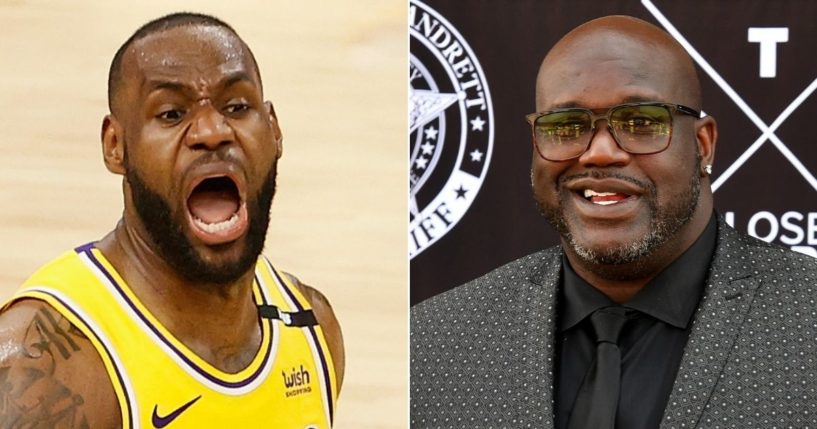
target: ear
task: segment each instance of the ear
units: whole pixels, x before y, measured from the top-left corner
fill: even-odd
[[[101,138],[103,159],[106,167],[112,173],[121,175],[125,175],[124,143],[122,127],[118,120],[111,114],[104,116],[101,131]]]
[[[715,151],[717,136],[717,124],[715,120],[712,116],[707,116],[696,121],[696,137],[699,153],[701,157],[701,171],[698,173],[703,177],[709,176],[704,169],[706,165],[714,165]]]
[[[282,146],[283,138],[282,134],[273,105],[271,101],[265,101],[265,106],[267,107],[270,121],[272,125],[273,137],[276,147],[277,154],[275,158],[280,158],[282,154]]]

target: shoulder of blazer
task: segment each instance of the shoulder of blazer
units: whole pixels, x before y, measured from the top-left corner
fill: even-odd
[[[705,291],[695,315],[691,331],[661,425],[662,429],[685,427],[709,427],[724,420],[736,427],[756,427],[760,424],[754,418],[770,409],[780,412],[760,426],[799,427],[804,420],[803,408],[795,405],[786,395],[794,396],[800,385],[813,385],[813,372],[808,365],[798,365],[796,359],[816,344],[812,328],[816,322],[812,304],[817,298],[817,260],[782,247],[764,242],[734,230],[719,217],[717,242]]]
[[[467,283],[417,304],[410,309],[410,339],[412,360],[426,353],[435,353],[428,346],[434,344],[468,343],[474,346],[482,344],[498,332],[506,334],[524,326],[529,331],[535,330],[546,336],[551,331],[556,309],[557,290],[561,268],[561,249],[550,248],[513,261]]]
[[[410,360],[410,418],[412,427],[552,427],[552,407],[553,359],[556,294],[561,268],[561,249],[554,248],[526,256],[494,270],[479,278],[414,306],[411,311]]]
[[[805,282],[813,284],[817,283],[817,259],[794,251],[774,243],[769,243],[735,230],[726,223],[723,219],[719,217],[717,246],[712,266],[713,272],[725,272],[735,278],[760,276],[791,279],[792,282],[799,283]]]
[[[555,246],[523,257],[510,262],[491,271],[478,278],[414,305],[411,310],[412,324],[427,315],[432,316],[436,319],[446,314],[452,315],[464,311],[472,312],[477,309],[485,310],[514,300],[514,295],[532,287],[544,287],[555,291],[558,283],[561,267],[561,247]]]

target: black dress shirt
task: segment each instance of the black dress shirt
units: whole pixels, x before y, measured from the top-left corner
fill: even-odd
[[[623,429],[653,429],[658,427],[663,415],[690,331],[692,318],[700,300],[716,244],[716,223],[714,214],[704,231],[690,248],[666,268],[628,302],[624,304],[627,320],[618,341],[622,356],[621,389],[615,427]],[[584,375],[591,365],[595,352],[594,336],[589,315],[599,308],[618,305],[578,276],[563,256],[557,343],[555,413],[557,429],[565,429]]]

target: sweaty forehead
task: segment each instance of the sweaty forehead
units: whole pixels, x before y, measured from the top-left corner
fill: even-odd
[[[123,67],[126,80],[142,83],[147,80],[189,80],[191,85],[214,83],[224,76],[243,72],[255,80],[257,75],[249,53],[241,40],[228,30],[217,26],[197,25],[190,25],[177,27],[151,34],[133,43],[123,60]]]

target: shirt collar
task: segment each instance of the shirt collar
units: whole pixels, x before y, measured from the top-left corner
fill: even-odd
[[[562,304],[561,320],[559,324],[560,331],[565,331],[573,327],[596,310],[604,307],[617,305],[605,295],[595,288],[590,285],[577,275],[570,265],[563,253],[562,258],[562,279],[561,298]]]
[[[691,320],[703,291],[706,277],[716,245],[717,227],[716,218],[713,213],[707,226],[692,246],[654,278],[631,300],[622,306],[639,311],[681,329],[685,329]],[[561,299],[563,303],[559,328],[562,332],[573,327],[597,309],[608,306],[617,305],[598,290],[590,285],[575,273],[564,255],[562,255],[562,278]]]

